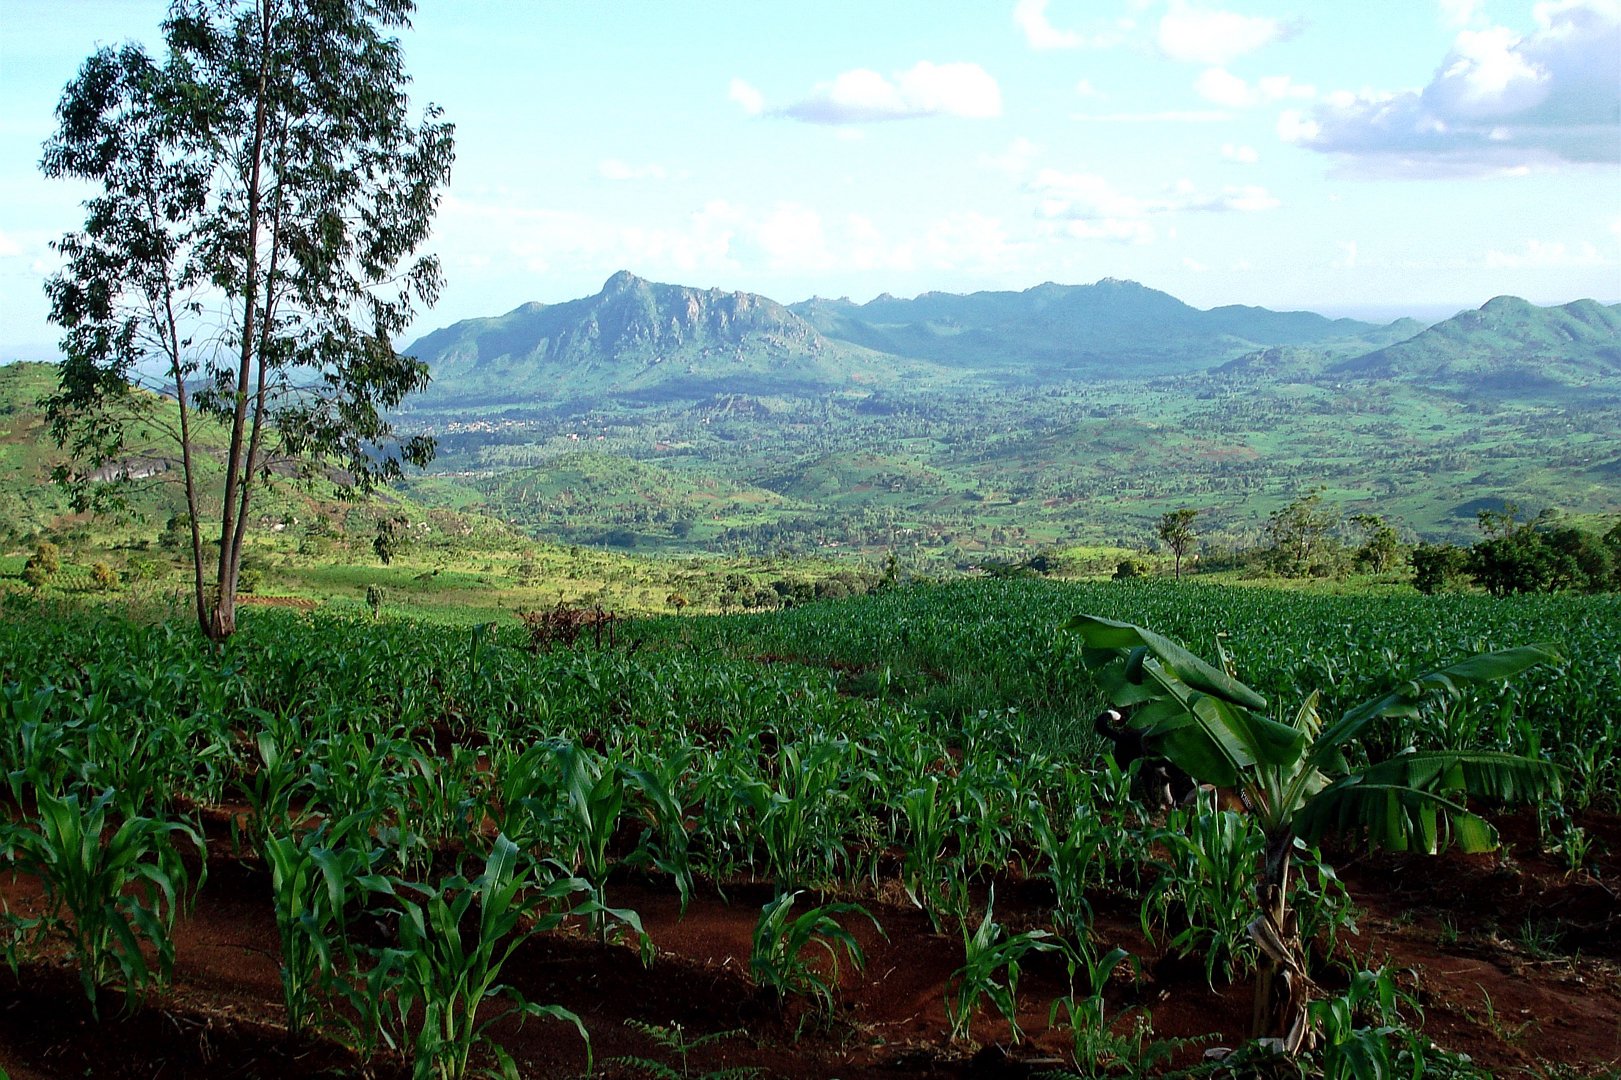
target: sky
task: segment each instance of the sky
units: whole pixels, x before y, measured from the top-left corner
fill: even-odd
[[[1621,302],[1621,0],[883,0],[564,3],[560,0],[421,0],[413,28],[403,34],[414,103],[436,102],[456,126],[457,159],[429,247],[444,259],[449,287],[408,338],[454,321],[593,294],[620,268],[657,281],[758,292],[788,303],[816,295],[858,299],[1131,278],[1200,307],[1239,303],[1386,319],[1409,314],[1432,321],[1506,293],[1547,305],[1584,297]],[[42,178],[37,165],[62,88],[93,49],[134,39],[161,53],[162,0],[0,0],[0,360],[51,357],[55,339],[41,285],[57,263],[50,242],[81,224],[87,187]]]

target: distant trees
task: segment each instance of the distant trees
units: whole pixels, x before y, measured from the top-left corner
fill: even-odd
[[[1353,563],[1357,569],[1374,573],[1383,573],[1395,567],[1400,560],[1402,544],[1396,529],[1382,515],[1358,514],[1351,518],[1352,523],[1363,530],[1364,539],[1353,555]]]
[[[1478,521],[1484,538],[1469,549],[1467,570],[1477,583],[1496,596],[1529,592],[1551,593],[1568,590],[1599,592],[1621,586],[1617,573],[1618,558],[1621,554],[1621,524],[1600,537],[1570,525],[1559,525],[1557,514],[1546,510],[1530,521],[1519,521],[1519,507],[1506,502],[1501,510],[1481,510]]]
[[[1265,562],[1274,572],[1286,577],[1322,576],[1332,571],[1334,558],[1338,553],[1337,530],[1341,521],[1338,510],[1324,502],[1323,488],[1319,487],[1271,514],[1263,531]]]
[[[1561,522],[1556,512],[1547,509],[1531,520],[1520,520],[1518,506],[1506,502],[1500,510],[1483,510],[1477,515],[1483,539],[1466,548],[1451,544],[1421,545],[1410,554],[1416,589],[1427,594],[1458,586],[1467,578],[1496,597],[1519,593],[1596,592],[1621,589],[1621,522],[1601,535]]]
[[[1418,591],[1427,595],[1462,586],[1467,583],[1469,556],[1467,549],[1451,544],[1424,544],[1417,545],[1409,554],[1409,561],[1414,573],[1413,584]]]
[[[1198,511],[1190,508],[1181,508],[1163,515],[1158,524],[1157,535],[1173,552],[1175,559],[1175,576],[1179,581],[1182,562],[1184,555],[1191,551],[1197,540],[1197,533],[1193,527],[1193,523]]]

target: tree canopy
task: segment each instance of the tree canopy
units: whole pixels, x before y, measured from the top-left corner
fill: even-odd
[[[440,294],[439,260],[416,252],[426,240],[453,160],[453,129],[432,105],[413,119],[397,29],[409,26],[412,0],[175,0],[162,27],[167,55],[154,58],[138,45],[99,49],[64,90],[40,166],[47,175],[91,182],[84,227],[56,243],[65,265],[47,284],[52,319],[65,329],[59,391],[46,403],[54,434],[80,464],[58,472],[84,506],[108,494],[90,479],[99,467],[127,457],[136,420],[159,417],[159,395],[174,398],[179,419],[169,433],[178,447],[186,491],[198,620],[209,635],[221,640],[235,629],[235,601],[248,513],[255,488],[277,475],[334,483],[342,494],[366,489],[433,455],[431,438],[397,439],[386,412],[429,381],[426,364],[396,352],[391,342]],[[217,551],[202,538],[205,519],[219,524]]]

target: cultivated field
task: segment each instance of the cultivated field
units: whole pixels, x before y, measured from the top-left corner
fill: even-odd
[[[0,625],[0,764],[9,779],[7,954],[17,978],[0,977],[0,1064],[14,1076],[450,1075],[492,1067],[526,1076],[919,1076],[1255,1074],[1204,1052],[1245,1042],[1259,952],[1246,930],[1261,839],[1251,817],[1207,798],[1169,812],[1105,757],[1090,724],[1104,700],[1062,620],[1083,611],[1149,626],[1214,659],[1217,640],[1280,720],[1315,689],[1324,717],[1479,651],[1554,641],[1563,659],[1372,726],[1352,756],[1379,761],[1414,745],[1543,755],[1566,769],[1560,801],[1518,810],[1484,807],[1505,841],[1492,855],[1364,855],[1338,844],[1298,851],[1293,901],[1330,1044],[1307,1058],[1312,1070],[1349,1077],[1357,1054],[1407,1076],[1598,1076],[1621,1059],[1621,658],[1621,597],[1321,596],[1201,585],[981,581],[903,587],[771,613],[586,623],[570,645],[512,620],[470,627],[259,608],[221,651],[183,619],[155,624],[12,597]]]

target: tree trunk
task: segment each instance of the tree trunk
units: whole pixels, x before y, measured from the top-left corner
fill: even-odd
[[[1257,891],[1261,913],[1248,927],[1261,952],[1253,1011],[1252,1036],[1258,1039],[1274,1040],[1278,1048],[1290,1056],[1308,1048],[1310,1034],[1307,1012],[1311,982],[1305,970],[1296,917],[1288,908],[1288,888],[1294,838],[1292,829],[1285,828],[1278,835],[1268,835],[1260,887]]]

